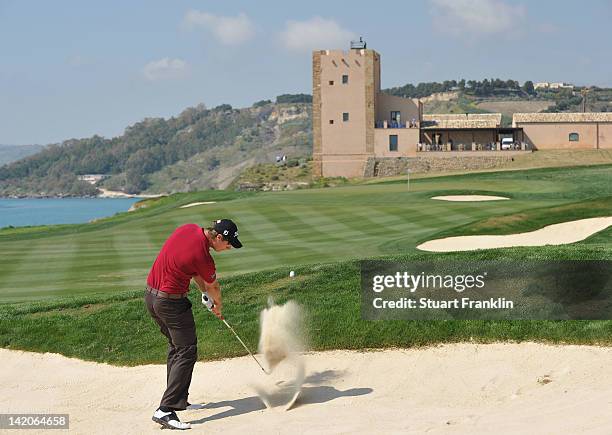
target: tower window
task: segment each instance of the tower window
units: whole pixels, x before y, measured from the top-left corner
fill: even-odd
[[[569,134],[569,141],[579,141],[579,134],[574,132]]]
[[[349,113],[345,112],[344,112],[342,116],[343,117],[343,121],[345,122],[349,121]]]
[[[332,119],[333,120],[329,120],[329,124],[334,124],[334,120]]]
[[[343,75],[342,78],[342,83],[344,84],[348,84],[348,75]]]
[[[391,111],[390,115],[391,120],[390,125],[391,123],[391,128],[397,128],[401,127],[401,112],[399,111]]]
[[[389,135],[389,151],[398,151],[398,136],[396,135]]]
[[[332,80],[330,80],[329,83],[329,85],[334,85],[334,81]]]

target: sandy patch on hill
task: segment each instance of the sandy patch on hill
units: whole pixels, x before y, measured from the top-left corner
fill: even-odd
[[[248,387],[249,382],[264,375],[250,357],[196,364],[191,389],[190,402],[204,404],[204,408],[178,413],[182,420],[192,422],[191,432],[222,433],[434,433],[462,434],[489,433],[493,428],[500,433],[612,433],[612,363],[612,349],[586,346],[552,346],[530,343],[517,344],[456,344],[424,349],[365,352],[337,351],[305,354],[307,371],[301,395],[293,408],[286,412],[278,409],[266,410],[260,399]],[[0,407],[3,413],[69,413],[71,433],[161,433],[150,417],[157,406],[166,378],[165,365],[151,365],[128,368],[80,361],[55,354],[40,354],[0,349],[0,357],[3,369],[0,373]]]
[[[460,202],[483,201],[507,200],[510,198],[497,196],[479,195],[449,195],[447,196],[437,196],[430,198],[436,200],[451,201]]]
[[[482,249],[502,248],[520,246],[537,246],[570,244],[583,240],[592,235],[605,229],[612,224],[612,217],[601,217],[597,218],[591,218],[550,225],[534,231],[509,235],[482,235],[450,237],[426,242],[417,246],[417,249],[434,252],[468,251]]]
[[[98,189],[100,192],[98,195],[99,198],[157,198],[163,196],[163,194],[128,194],[124,192],[118,191],[114,191],[98,187]]]
[[[180,208],[188,208],[201,205],[215,204],[217,202],[215,201],[208,201],[204,202],[196,202],[184,205],[179,207]]]

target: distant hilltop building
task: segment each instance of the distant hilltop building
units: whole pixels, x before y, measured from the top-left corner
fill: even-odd
[[[84,174],[86,175],[82,175],[78,176],[78,180],[87,182],[93,185],[94,185],[103,180],[110,177],[110,175],[104,174]]]
[[[534,89],[559,89],[563,88],[572,89],[574,88],[574,85],[562,82],[539,82],[534,84]]]
[[[586,114],[564,114],[581,116],[553,117],[529,117],[542,114],[516,114],[512,127],[501,127],[501,114],[439,114],[423,115],[423,101],[389,95],[381,91],[381,67],[380,54],[366,47],[366,42],[361,39],[357,42],[351,42],[350,50],[315,50],[312,54],[313,94],[312,112],[313,132],[313,175],[318,176],[335,176],[354,177],[402,174],[416,166],[455,169],[471,168],[496,159],[509,159],[514,155],[539,149],[562,148],[612,148],[612,113]],[[546,83],[549,88],[573,86],[563,83]],[[467,156],[473,160],[466,163]]]

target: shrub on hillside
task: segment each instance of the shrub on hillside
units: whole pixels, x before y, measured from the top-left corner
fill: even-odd
[[[276,97],[276,104],[287,103],[312,103],[312,95],[306,94],[283,94]]]
[[[256,102],[255,102],[252,107],[257,108],[265,106],[272,103],[271,100],[261,100]]]
[[[286,165],[288,167],[295,167],[299,166],[300,162],[300,159],[298,158],[292,158],[287,160]]]

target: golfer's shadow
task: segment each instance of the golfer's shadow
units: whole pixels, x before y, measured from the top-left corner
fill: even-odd
[[[207,422],[245,414],[252,412],[265,410],[266,407],[258,396],[253,396],[234,400],[206,403],[201,409],[217,409],[230,407],[230,409],[224,411],[198,420],[191,421],[190,424],[201,424]],[[308,405],[328,402],[338,398],[359,396],[371,393],[373,388],[353,388],[342,391],[330,386],[320,386],[303,387],[293,409],[303,406]],[[343,373],[339,371],[328,370],[323,372],[314,373],[305,379],[304,384],[316,384],[340,377]]]
[[[370,388],[353,388],[342,391],[330,386],[318,386],[314,387],[303,387],[301,393],[292,409],[294,409],[304,405],[323,403],[342,397],[350,397],[359,396],[371,393],[374,389]]]

